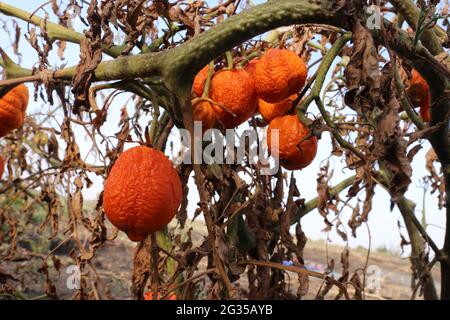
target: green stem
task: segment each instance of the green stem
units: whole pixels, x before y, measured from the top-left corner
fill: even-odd
[[[327,126],[331,128],[331,132],[336,140],[340,145],[342,147],[348,150],[349,150],[365,162],[369,161],[368,160],[367,157],[363,154],[351,144],[347,141],[340,135],[339,130],[330,118],[320,98],[316,98],[315,101],[318,108],[321,114],[327,125]]]
[[[167,51],[156,53],[150,53],[126,57],[121,57],[111,61],[102,62],[95,72],[95,80],[100,81],[146,77],[153,75],[164,75],[165,84],[171,91],[176,93],[183,84],[191,82],[196,74],[204,65],[232,48],[253,37],[267,31],[281,26],[302,23],[323,23],[338,26],[343,24],[345,20],[340,12],[336,12],[331,1],[319,0],[312,2],[304,0],[281,0],[279,1],[271,1],[251,8],[229,18],[214,27],[179,46]],[[408,58],[417,59],[416,65],[422,64],[424,68],[430,69],[430,60],[434,67],[439,67],[439,63],[426,51],[419,44],[415,51],[411,52],[412,39],[405,32],[399,31],[399,35],[391,47]],[[76,71],[75,66],[55,72],[54,77],[58,79],[71,80]],[[432,79],[435,72],[432,71],[424,74],[427,80]],[[372,30],[375,37],[378,33],[378,38],[382,39],[380,30]],[[444,75],[450,76],[450,71],[440,68]],[[26,81],[40,81],[40,75],[34,78]],[[6,82],[0,82],[0,86],[5,86]]]
[[[234,65],[233,58],[231,51],[226,51],[225,55],[226,57],[227,65],[227,69],[233,69]]]
[[[396,26],[397,26],[400,30],[405,20],[402,14],[398,13],[397,16]]]
[[[156,136],[158,127],[158,121],[160,113],[159,107],[159,103],[155,102],[156,98],[152,100],[153,112],[153,117],[151,122],[149,136],[150,134],[150,140],[152,144],[154,144],[156,140]]]
[[[318,202],[318,197],[316,197],[306,202],[304,206],[297,212],[296,212],[294,217],[292,220],[292,224],[294,224],[298,222],[301,218],[310,212],[317,208]],[[329,193],[331,197],[332,197],[338,194],[352,185],[355,180],[356,176],[352,176],[343,180],[337,184],[333,187],[329,189]]]
[[[319,96],[321,91],[328,71],[336,57],[347,42],[351,40],[353,34],[348,32],[342,35],[333,45],[327,52],[324,57],[317,71],[315,83],[314,84],[309,95],[305,98],[301,104],[300,103],[299,109],[306,112],[311,102],[315,100]]]
[[[207,98],[209,97],[209,93],[212,76],[212,75],[214,71],[214,63],[215,62],[211,61],[208,66],[208,73],[207,78],[205,82],[202,98]]]
[[[159,247],[163,249],[167,252],[172,252],[173,250],[173,246],[167,226],[165,226],[161,231],[157,231],[156,234],[156,239]],[[173,258],[169,256],[167,260],[167,274],[170,279],[173,276],[177,270],[176,268],[177,264],[176,260]]]
[[[58,40],[79,44],[84,37],[84,34],[75,31],[58,24],[46,21],[46,28],[47,34],[51,42],[54,42]],[[13,6],[0,2],[0,12],[6,15],[15,17],[28,22],[39,27],[44,23],[45,19],[42,18],[36,15],[31,16],[31,13]],[[174,23],[170,25],[170,29],[162,36],[156,39],[149,45],[145,45],[141,48],[143,53],[148,53],[157,51],[160,46],[166,41],[168,37],[183,29],[183,28]],[[102,45],[102,51],[106,54],[114,58],[119,56],[128,45],[124,44],[122,45]]]
[[[10,77],[22,77],[27,76],[31,74],[31,70],[26,69],[21,67],[18,65],[0,48],[0,66],[4,68],[6,72],[6,76],[9,78]]]
[[[179,31],[181,31],[183,28],[179,26],[174,23],[173,22],[170,26],[169,30],[168,30],[160,37],[154,40],[153,40],[151,44],[142,48],[142,52],[145,53],[156,52],[159,48],[160,46],[164,44],[164,42],[172,36]]]

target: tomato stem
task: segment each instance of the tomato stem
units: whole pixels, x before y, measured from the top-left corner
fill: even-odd
[[[208,74],[205,83],[203,91],[202,98],[208,98],[209,94],[210,85],[211,83],[212,75],[214,71],[214,61],[211,61],[208,66]]]
[[[228,69],[233,69],[233,57],[231,51],[226,51],[225,56],[226,56],[227,66]]]

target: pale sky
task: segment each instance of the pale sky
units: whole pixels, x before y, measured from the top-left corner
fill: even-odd
[[[372,238],[372,248],[382,247],[399,248],[400,239],[397,224],[398,219],[401,218],[397,208],[390,212],[390,198],[383,189],[377,187],[368,224]],[[303,170],[295,172],[298,187],[302,196],[308,200],[316,196],[316,181],[320,166],[330,156],[331,146],[329,136],[326,132],[319,144],[317,157],[311,165]],[[412,164],[413,170],[412,182],[406,196],[417,203],[417,217],[421,220],[423,190],[420,186],[421,178],[426,175],[425,164],[425,154],[429,148],[428,142],[423,142],[423,148],[416,156]],[[427,231],[439,246],[443,243],[445,219],[445,211],[439,210],[437,206],[437,194],[431,195],[427,193],[426,198],[426,215],[428,226]],[[108,120],[103,129],[105,135],[112,135],[118,131],[120,108],[128,102],[127,106],[130,113],[133,113],[133,103],[129,101],[130,95],[121,94],[109,109]],[[316,211],[312,211],[302,221],[302,228],[310,239],[326,239],[326,235],[321,231],[325,226],[323,219]],[[351,214],[351,209],[345,209],[340,217],[349,234],[348,241],[351,247],[361,246],[368,247],[369,243],[368,231],[365,225],[359,228],[356,239],[351,237],[351,233],[347,225],[347,221]],[[62,61],[53,53],[50,60],[55,67],[63,65],[77,65],[79,52],[77,46],[69,44],[65,54],[66,60]],[[344,169],[345,165],[342,158],[330,157],[330,164],[334,171],[332,186],[354,172]],[[22,66],[30,68],[37,60],[37,53],[21,38]],[[73,124],[82,154],[88,161],[93,159],[87,155],[92,145],[79,125]],[[8,4],[14,5],[31,12],[44,2],[43,0],[2,0]],[[84,196],[88,199],[96,199],[98,194],[103,188],[103,180],[91,174],[94,185],[88,189],[84,189]],[[50,107],[39,100],[37,102],[31,101],[28,111],[28,117],[46,110]],[[198,197],[194,186],[191,182],[190,203],[189,207],[190,213],[193,213]],[[10,42],[6,39],[6,33],[2,30],[0,45],[4,48],[17,63],[18,57],[14,56],[10,47],[3,47]],[[334,243],[345,244],[334,230],[330,233],[330,238]],[[87,28],[77,20],[74,26],[77,31]],[[318,111],[312,104],[309,111],[317,115]],[[19,22],[24,34],[27,29],[26,24]],[[147,123],[150,117],[143,117],[140,122],[142,124]],[[5,15],[0,15],[1,26],[6,19]],[[8,29],[13,30],[12,23],[7,23]],[[340,196],[345,198],[346,190]],[[37,14],[43,16],[42,10]],[[406,230],[402,229],[403,234],[406,235]],[[62,145],[60,155],[64,149]],[[364,193],[359,195],[363,199]],[[46,7],[50,14],[51,9]],[[329,220],[333,219],[330,213]]]

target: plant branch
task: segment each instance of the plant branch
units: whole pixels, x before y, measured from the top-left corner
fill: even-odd
[[[156,238],[156,232],[152,232],[150,236],[151,238],[151,263],[152,271],[151,269],[152,279],[151,287],[152,289],[152,300],[158,300],[159,296],[159,259],[158,244]]]
[[[432,275],[426,261],[424,260],[427,254],[423,245],[424,241],[429,245],[434,252],[437,259],[439,259],[441,255],[441,251],[428,234],[415,215],[415,203],[403,196],[398,202],[397,205],[404,220],[407,230],[411,245],[411,260],[412,266],[419,278],[419,283],[423,281],[423,284],[425,299],[430,300],[437,300],[438,298]],[[379,181],[377,181],[382,187],[386,188],[390,183],[390,172],[384,167],[382,167],[379,172]]]
[[[332,47],[328,50],[323,59],[317,71],[314,84],[309,94],[303,101],[298,108],[298,112],[300,111],[304,113],[306,112],[310,103],[320,96],[321,91],[328,71],[334,61],[336,57],[347,42],[351,40],[352,34],[349,32],[344,34],[339,38],[335,42]]]
[[[352,152],[353,153],[363,161],[368,163],[368,158],[351,144],[347,141],[340,135],[338,127],[332,122],[320,98],[316,97],[315,101],[318,108],[321,114],[327,125],[327,126],[331,128],[331,132],[336,140],[342,148],[346,149]]]
[[[318,202],[318,197],[316,197],[306,202],[303,207],[301,207],[299,211],[296,212],[294,217],[292,220],[292,224],[294,224],[298,222],[301,218],[310,212],[317,208]],[[329,193],[331,197],[336,196],[334,195],[338,194],[347,188],[352,185],[355,180],[356,176],[354,175],[343,180],[337,184],[333,187],[329,189]]]
[[[413,218],[414,217],[415,203],[403,197],[397,204],[398,207],[403,217],[410,241],[411,245],[411,263],[416,272],[419,284],[422,282],[424,295],[425,300],[437,300],[439,299],[434,282],[433,276],[428,268],[427,263],[425,263],[424,259],[426,255],[423,244],[424,239],[418,231],[417,226]]]
[[[47,34],[51,42],[59,40],[79,44],[82,39],[85,38],[83,34],[70,29],[63,26],[46,20],[38,16],[26,11],[10,5],[0,2],[0,12],[6,15],[15,17],[19,19],[23,20],[32,24],[39,27],[45,23],[46,27]],[[102,44],[102,51],[112,57],[118,57],[121,53],[126,47],[125,45],[119,46],[111,45],[113,46]]]
[[[410,0],[392,0],[390,1],[397,11],[406,20],[413,30],[417,32],[419,19],[420,15],[420,11],[414,3]],[[426,28],[421,34],[420,38],[425,47],[434,55],[436,55],[444,51],[435,32],[442,36],[446,37],[447,36],[444,31],[435,26],[435,27],[430,29]]]
[[[300,23],[331,23],[338,24],[337,16],[333,13],[332,3],[322,0],[318,0],[313,3],[308,1],[282,0],[284,1],[270,2],[259,5],[227,19],[218,25],[177,47],[162,53],[149,53],[126,57],[119,57],[114,60],[101,62],[94,73],[95,81],[103,81],[132,79],[145,77],[153,75],[163,75],[169,89],[176,93],[178,87],[186,82],[191,82],[194,76],[205,64],[241,43],[255,36],[279,26]],[[71,80],[76,71],[76,67],[71,67],[56,71],[53,75],[54,79],[60,79]],[[57,35],[61,37],[67,32],[66,28],[52,23],[55,29],[53,36]],[[14,12],[23,18],[28,19],[28,15],[25,11]],[[70,37],[74,42],[80,40],[80,35],[74,35]],[[10,6],[2,4],[2,8],[4,13]],[[38,18],[34,17],[32,21],[38,24]],[[21,81],[36,81],[34,77],[33,80],[27,79]],[[0,87],[6,84],[0,81]]]

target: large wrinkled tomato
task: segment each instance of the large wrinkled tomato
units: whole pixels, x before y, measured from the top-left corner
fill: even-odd
[[[159,230],[171,221],[177,211],[182,199],[182,186],[177,172],[174,168],[172,162],[159,150],[143,146],[138,146],[130,149],[121,154],[114,165],[105,183],[103,199],[103,204],[106,215],[113,225],[126,233],[131,241],[142,241],[149,233]]]
[[[255,85],[257,92],[259,98],[271,103],[277,103],[300,91],[304,85],[307,77],[307,67],[303,60],[293,52],[285,49],[269,49],[256,64],[255,71]]]
[[[233,128],[241,124],[254,115],[257,109],[257,98],[253,79],[249,73],[243,69],[236,69],[232,70],[222,70],[216,73],[211,81],[210,94],[210,99],[214,102],[213,105],[217,120],[226,128]]]
[[[315,158],[317,151],[317,137],[313,136],[309,137],[309,130],[301,123],[296,115],[286,115],[284,116],[275,118],[270,123],[268,127],[267,139],[268,149],[272,155],[279,157],[281,166],[289,170],[293,170],[302,169],[309,165]],[[279,130],[279,138],[278,147],[272,144],[272,138],[273,130],[277,129]]]

